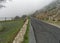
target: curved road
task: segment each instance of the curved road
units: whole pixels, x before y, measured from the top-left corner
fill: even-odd
[[[33,28],[36,41],[36,43],[60,43],[60,28],[54,26],[43,22],[31,17],[31,24]]]

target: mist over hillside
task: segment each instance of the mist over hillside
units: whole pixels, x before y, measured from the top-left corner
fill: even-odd
[[[51,3],[47,6],[42,9],[35,12],[34,15],[34,16],[39,19],[43,19],[56,20],[60,20],[60,0],[55,0],[55,1]]]

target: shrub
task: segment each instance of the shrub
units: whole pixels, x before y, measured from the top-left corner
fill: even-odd
[[[0,26],[0,32],[4,31],[5,29],[5,27],[1,25]]]

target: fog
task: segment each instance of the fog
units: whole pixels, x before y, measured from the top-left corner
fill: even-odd
[[[51,3],[53,0],[0,0],[0,17],[14,17],[18,15],[19,16],[21,16],[27,14],[28,15],[36,11],[37,10],[38,10]]]

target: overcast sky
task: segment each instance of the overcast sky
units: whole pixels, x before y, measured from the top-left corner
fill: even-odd
[[[1,6],[1,4],[7,7],[0,8],[0,17],[12,17],[17,16],[15,15],[21,16],[25,14],[27,14],[27,15],[32,13],[35,12],[35,11],[40,9],[52,2],[54,0],[11,0],[13,1],[9,0],[11,1],[6,1],[6,3],[0,3]]]

